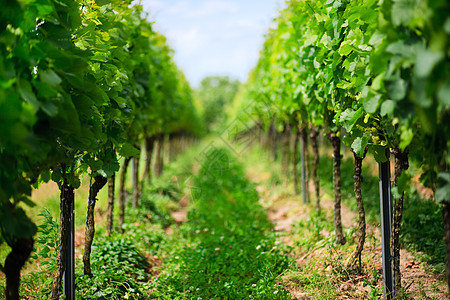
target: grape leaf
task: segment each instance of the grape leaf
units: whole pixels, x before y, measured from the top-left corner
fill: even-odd
[[[370,138],[364,135],[365,136],[355,138],[355,139],[351,145],[351,147],[356,154],[360,157],[363,157],[365,149],[370,139]]]
[[[445,201],[450,202],[450,173],[448,172],[442,172],[438,174],[438,182],[435,195],[436,199],[436,201],[440,202]]]
[[[47,70],[41,71],[39,74],[41,79],[43,82],[48,84],[53,87],[58,86],[62,81],[61,79],[53,70],[49,69]]]
[[[372,114],[376,112],[378,108],[380,103],[381,95],[377,94],[379,95],[371,96],[370,96],[363,98],[363,106],[366,112],[370,114]]]
[[[390,100],[387,100],[382,103],[380,111],[381,116],[383,116],[388,115],[391,119],[393,116],[393,115],[396,104],[394,101]]]
[[[140,151],[129,143],[124,143],[118,150],[119,155],[126,158],[129,157],[135,157],[140,155]]]
[[[31,85],[28,81],[24,80],[20,80],[19,82],[18,80],[18,86],[19,92],[22,97],[27,103],[31,103],[34,107],[36,112],[40,107],[40,103],[32,90],[32,86]]]

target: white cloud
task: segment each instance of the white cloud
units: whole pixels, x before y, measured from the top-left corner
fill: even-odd
[[[188,79],[193,85],[197,85],[204,76],[216,74],[227,74],[242,80],[246,79],[248,71],[256,64],[264,36],[272,20],[277,14],[276,10],[283,0],[143,0],[144,8],[150,12],[151,19],[156,22],[155,29],[166,35],[170,44],[175,51],[175,59],[180,68],[184,71]]]
[[[265,29],[265,26],[259,22],[253,20],[241,19],[242,20],[237,20],[235,24],[240,27],[243,28],[260,31],[261,29]]]
[[[194,54],[205,46],[208,40],[208,36],[205,35],[200,29],[195,27],[183,29],[182,28],[174,29],[169,31],[166,35],[169,41],[177,51],[182,51],[185,55],[189,55]]]
[[[158,0],[147,0],[143,2],[146,8],[155,9],[164,9],[168,15],[175,15],[182,18],[191,18],[206,17],[218,14],[231,13],[236,13],[239,9],[239,5],[231,1],[217,0],[205,0],[199,1],[187,0],[169,1],[170,3],[165,2]]]
[[[195,10],[190,11],[187,15],[190,17],[194,17],[195,18],[227,13],[235,13],[239,10],[239,6],[235,3],[227,1],[224,1],[216,0],[214,1],[209,1],[203,2],[201,7]]]
[[[166,3],[164,1],[156,0],[146,0],[148,1],[144,1],[143,4],[145,8],[151,8],[152,10],[156,10],[166,8]]]
[[[184,17],[185,13],[192,10],[195,9],[195,5],[194,7],[193,4],[188,1],[177,1],[175,4],[171,5],[167,5],[167,14],[171,15],[175,15],[179,17]]]

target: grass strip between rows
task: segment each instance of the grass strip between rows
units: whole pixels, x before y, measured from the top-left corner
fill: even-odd
[[[168,263],[166,271],[160,276],[159,281],[161,287],[155,296],[168,299],[186,298],[195,299],[290,299],[289,295],[277,282],[278,276],[289,267],[289,259],[286,254],[286,249],[276,241],[272,226],[263,207],[258,202],[258,195],[253,184],[246,179],[243,167],[226,149],[216,148],[208,152],[198,174],[194,179],[193,196],[194,204],[188,215],[189,219],[180,229],[187,241]]]

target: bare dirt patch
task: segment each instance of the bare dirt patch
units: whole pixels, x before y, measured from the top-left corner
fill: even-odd
[[[374,288],[382,289],[382,265],[380,241],[380,228],[369,224],[367,230],[366,244],[363,255],[363,271],[360,275],[354,274],[349,274],[348,278],[338,278],[342,275],[332,275],[334,266],[325,264],[317,266],[324,275],[336,284],[338,299],[369,299],[369,295]],[[309,213],[313,207],[302,204],[299,197],[286,194],[273,192],[274,187],[269,188],[260,183],[265,180],[252,173],[251,179],[258,183],[257,190],[260,195],[262,203],[267,209],[269,219],[273,222],[276,231],[280,233],[280,241],[292,247],[298,239],[293,230],[293,226],[301,221],[309,218]],[[402,287],[406,289],[407,294],[413,299],[450,299],[443,275],[429,273],[425,264],[416,260],[414,255],[402,248],[401,253],[401,261]],[[304,265],[309,264],[313,261],[330,261],[343,258],[343,262],[349,259],[351,253],[344,253],[337,250],[336,253],[331,253],[323,247],[317,247],[305,253],[293,252],[298,267],[301,269]],[[284,276],[283,284],[290,292],[294,299],[314,299],[314,295],[308,295],[295,280],[291,280],[288,276]],[[342,204],[342,221],[345,228],[356,227],[357,214]],[[328,194],[321,198],[321,206],[328,215],[333,215],[333,202]],[[380,279],[374,281],[374,272]],[[373,282],[372,288],[367,282]]]

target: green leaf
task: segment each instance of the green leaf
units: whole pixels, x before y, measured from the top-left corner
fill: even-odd
[[[443,201],[450,202],[450,173],[448,172],[442,172],[437,175],[438,180],[437,187],[435,195],[436,199],[436,201],[441,202]]]
[[[42,111],[43,111],[50,117],[55,117],[58,113],[58,108],[56,105],[55,106],[51,100],[48,100],[44,102],[41,107]]]
[[[95,171],[99,170],[102,166],[102,164],[103,164],[101,160],[97,160],[89,154],[87,154],[83,157],[83,161],[94,171]]]
[[[409,25],[412,19],[413,19],[417,1],[415,0],[395,0],[394,2],[393,0],[392,11],[392,23],[396,26],[402,25],[407,26]]]
[[[126,158],[131,157],[135,157],[140,155],[140,151],[129,143],[126,143],[122,145],[118,150],[119,155]]]
[[[385,80],[385,86],[388,93],[390,97],[394,100],[401,100],[406,96],[407,88],[407,82],[404,80],[400,78],[395,78],[397,79],[393,79]]]
[[[117,159],[117,157],[114,151],[110,150],[108,150],[101,159],[103,163],[101,169],[97,172],[104,177],[109,178],[113,175],[120,169],[120,165]]]
[[[363,106],[366,112],[370,114],[372,114],[376,112],[380,103],[381,95],[377,94],[377,95],[370,97],[370,96],[363,98]]]
[[[3,232],[14,238],[20,238],[31,237],[37,232],[37,228],[35,224],[31,221],[22,209],[17,207],[12,209],[3,204],[2,208],[0,205],[0,226]]]
[[[59,85],[62,81],[61,79],[53,70],[49,69],[40,72],[40,77],[42,81],[48,84],[53,87],[55,87]]]
[[[386,148],[385,146],[377,145],[371,145],[369,146],[369,150],[372,154],[373,152],[374,157],[377,162],[385,162],[387,161],[386,152]]]
[[[415,44],[412,45],[408,44],[401,40],[398,41],[393,43],[392,43],[386,48],[386,52],[394,54],[399,56],[408,58],[413,59],[416,55],[417,50],[419,46]]]
[[[98,106],[108,105],[109,101],[109,97],[105,91],[104,90],[93,83],[88,83],[87,86],[89,90],[91,97],[90,97],[93,102]]]
[[[36,88],[38,96],[41,98],[48,98],[46,99],[57,97],[58,95],[58,91],[53,87],[48,84],[45,83],[37,80],[34,80],[32,84]]]
[[[51,179],[51,175],[50,170],[46,169],[47,170],[42,171],[40,175],[40,179],[44,182],[46,183]]]
[[[307,36],[307,37],[304,42],[304,47],[306,47],[313,44],[317,39],[319,37],[316,35],[311,35]]]
[[[128,102],[125,98],[121,97],[116,97],[112,99],[117,103],[120,108],[126,108],[128,104]]]
[[[450,34],[450,17],[447,17],[447,18],[443,26],[444,31],[448,34]]]
[[[52,181],[53,181],[59,184],[62,183],[62,177],[61,170],[59,169],[52,171],[51,177]]]
[[[376,31],[372,36],[369,41],[369,44],[376,47],[380,45],[385,37],[385,35],[378,31]]]
[[[353,49],[353,46],[347,43],[343,42],[340,47],[338,51],[339,54],[343,56],[348,56]]]
[[[417,53],[417,55],[415,67],[415,74],[416,76],[421,78],[428,77],[433,69],[444,57],[444,53],[440,52],[431,51],[426,49],[423,49]]]
[[[437,94],[437,96],[440,102],[445,106],[450,106],[450,79],[449,81],[447,77],[447,80],[444,81],[439,88]]]
[[[387,100],[382,103],[380,111],[381,116],[383,116],[388,115],[391,119],[393,116],[393,115],[396,104],[394,101],[390,100]]]
[[[78,189],[80,187],[81,183],[80,179],[77,175],[73,174],[68,174],[67,177],[67,181],[69,185],[75,189]]]
[[[407,128],[403,127],[401,133],[400,137],[401,143],[400,141],[399,147],[402,151],[410,144],[414,136],[413,130],[411,128]]]
[[[384,77],[384,73],[381,73],[374,79],[371,86],[372,88],[373,89],[377,91],[381,89],[384,85],[383,86]]]
[[[360,157],[363,157],[364,153],[364,151],[370,139],[370,138],[364,135],[364,136],[356,138],[351,145],[351,147],[356,154]]]
[[[391,194],[393,199],[397,199],[401,198],[401,192],[399,192],[399,190],[397,186],[392,186],[391,189]]]
[[[25,80],[19,80],[18,83],[19,92],[23,100],[33,105],[35,109],[35,113],[40,107],[40,103],[37,99],[32,89],[31,83]]]
[[[364,112],[363,107],[360,107],[357,111],[353,111],[355,110],[349,108],[347,109],[343,112],[342,113],[340,117],[340,122],[342,122],[344,127],[347,131],[348,132],[350,132],[355,124],[363,114]]]
[[[50,22],[46,22],[39,28],[41,28],[46,31],[47,31],[47,37],[50,42],[51,42],[56,46],[65,49],[69,49],[73,47],[72,38],[72,31],[68,30],[61,26],[53,24]]]
[[[39,5],[34,6],[37,8],[38,14],[40,16],[45,16],[50,14],[55,11],[53,5],[45,3],[41,3],[40,1]]]

